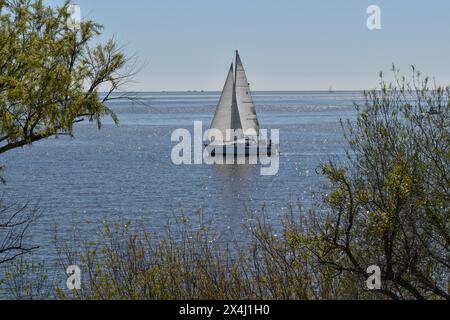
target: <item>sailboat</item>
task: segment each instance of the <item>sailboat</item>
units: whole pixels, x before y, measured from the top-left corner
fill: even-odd
[[[208,135],[208,141],[205,145],[210,151],[211,156],[220,155],[243,155],[248,156],[271,155],[277,147],[272,145],[272,141],[266,140],[260,136],[260,126],[246,73],[238,51],[236,51],[234,60],[231,65],[228,74]]]

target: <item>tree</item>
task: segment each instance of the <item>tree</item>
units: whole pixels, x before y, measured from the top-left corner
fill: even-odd
[[[118,118],[105,104],[112,99],[112,94],[135,74],[129,67],[129,61],[113,39],[103,44],[92,44],[101,33],[102,27],[92,21],[83,21],[78,29],[68,28],[69,2],[58,8],[44,6],[42,0],[0,0],[0,154],[13,150],[56,135],[72,135],[74,125],[86,118],[97,123],[100,129],[102,116],[110,116],[117,124]],[[0,207],[0,263],[9,261],[33,249],[23,245],[24,234],[35,217],[35,210],[30,210],[25,206],[18,209],[7,205],[2,200]],[[100,90],[107,91],[100,95]]]
[[[125,71],[127,59],[113,39],[104,44],[92,45],[93,41],[100,35],[102,27],[92,21],[85,21],[80,24],[80,28],[73,30],[67,25],[69,2],[59,8],[45,7],[41,0],[0,0],[0,154],[25,145],[60,134],[72,135],[74,124],[86,118],[97,123],[100,128],[102,116],[109,115],[117,122],[117,117],[106,105],[112,94],[134,74],[131,70]],[[106,94],[100,97],[99,90],[105,90]]]
[[[340,274],[352,275],[363,285],[369,276],[366,271],[369,266],[376,265],[382,269],[382,289],[376,292],[385,297],[396,299],[450,299],[447,289],[450,263],[449,249],[450,241],[449,205],[450,201],[450,138],[450,87],[430,86],[430,78],[424,78],[413,68],[413,79],[409,82],[393,67],[394,81],[388,84],[381,75],[380,89],[366,93],[365,106],[357,106],[358,116],[356,123],[348,121],[344,126],[349,148],[345,164],[332,160],[322,168],[329,181],[330,192],[325,198],[327,215],[315,219],[319,232],[313,233],[314,245],[310,246],[321,263],[332,268]]]

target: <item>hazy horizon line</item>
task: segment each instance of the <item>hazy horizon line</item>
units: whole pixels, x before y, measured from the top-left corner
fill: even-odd
[[[265,93],[269,92],[284,93],[307,92],[322,92],[327,93],[350,92],[359,92],[363,93],[365,91],[372,90],[374,89],[351,89],[331,90],[333,91],[328,90],[324,90],[310,89],[312,90],[305,89],[300,90],[252,90],[252,93]],[[150,91],[144,90],[124,90],[122,91],[117,91],[112,93],[220,93],[223,91],[215,90],[148,90]],[[99,91],[99,93],[108,93],[105,91]]]

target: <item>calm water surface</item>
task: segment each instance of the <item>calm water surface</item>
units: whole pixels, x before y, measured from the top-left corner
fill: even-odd
[[[242,224],[247,217],[246,209],[257,210],[266,204],[270,219],[277,220],[286,211],[289,203],[299,201],[308,206],[312,200],[311,192],[320,190],[322,181],[315,171],[321,162],[331,157],[342,156],[344,151],[339,119],[355,118],[353,102],[362,100],[362,94],[358,92],[259,92],[254,94],[261,125],[268,129],[280,129],[281,151],[279,175],[272,177],[261,176],[259,166],[174,166],[170,158],[173,145],[170,140],[171,134],[176,128],[185,128],[193,131],[193,121],[203,121],[206,126],[210,124],[220,93],[138,93],[145,105],[118,100],[109,105],[120,117],[120,127],[115,127],[110,119],[105,119],[101,131],[97,130],[96,125],[87,123],[77,125],[74,139],[63,137],[37,143],[30,147],[8,153],[0,159],[5,168],[6,186],[1,187],[8,199],[37,203],[42,216],[32,230],[32,241],[42,247],[35,254],[50,259],[54,257],[53,237],[57,228],[61,234],[69,233],[75,226],[82,238],[91,239],[104,218],[143,219],[146,230],[161,235],[168,219],[179,212],[194,216],[196,209],[202,208],[206,217],[213,219],[217,231],[232,230],[239,235]]]

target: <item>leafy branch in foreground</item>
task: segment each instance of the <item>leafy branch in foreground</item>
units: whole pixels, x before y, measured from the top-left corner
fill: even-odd
[[[117,116],[105,105],[109,100],[118,98],[111,95],[116,91],[135,74],[129,67],[129,60],[121,51],[113,39],[104,44],[93,45],[103,28],[92,21],[83,21],[79,29],[73,30],[67,27],[69,1],[59,8],[45,6],[41,0],[0,0],[0,154],[13,150],[56,135],[72,135],[74,124],[87,119],[97,122],[100,128],[102,116],[110,116],[118,123]],[[0,263],[8,262],[34,249],[23,245],[24,234],[35,218],[34,210],[30,211],[25,207],[16,209],[6,205],[0,198]],[[106,90],[106,94],[100,94],[98,90]],[[5,182],[0,175],[0,184]],[[3,169],[0,165],[0,174]]]
[[[346,138],[350,147],[345,166],[333,161],[323,167],[323,172],[329,179],[331,192],[325,199],[326,213],[317,219],[316,224],[319,228],[317,239],[310,248],[319,258],[320,262],[344,274],[352,274],[362,280],[367,277],[366,268],[377,264],[382,270],[383,288],[379,292],[390,299],[410,299],[450,298],[447,290],[450,261],[450,222],[449,215],[450,193],[450,100],[450,88],[431,86],[429,79],[421,77],[414,67],[411,84],[393,67],[395,79],[392,83],[385,82],[381,76],[381,89],[367,92],[365,106],[357,106],[359,115],[356,123],[346,122]]]
[[[96,244],[82,239],[63,241],[57,241],[62,266],[77,264],[82,268],[82,289],[71,293],[62,285],[54,291],[59,299],[69,299],[106,300],[110,299],[127,300],[138,300],[221,299],[225,300],[246,299],[338,299],[348,282],[337,283],[327,271],[316,263],[314,258],[294,241],[287,241],[286,237],[275,238],[271,226],[262,218],[256,219],[256,223],[248,226],[255,243],[230,245],[220,240],[220,235],[211,232],[211,222],[205,221],[201,212],[198,223],[183,216],[177,218],[176,223],[168,227],[166,235],[160,239],[154,238],[144,229],[128,223],[105,224]]]
[[[76,31],[67,27],[69,1],[59,8],[46,7],[41,0],[0,0],[0,154],[58,134],[72,135],[74,124],[86,118],[97,123],[100,128],[102,116],[109,115],[118,123],[116,115],[106,106],[106,102],[111,99],[111,94],[117,90],[135,74],[131,70],[126,71],[127,59],[113,39],[104,44],[91,45],[101,32],[102,27],[92,21],[84,21]],[[106,94],[100,97],[99,90],[106,90]]]

